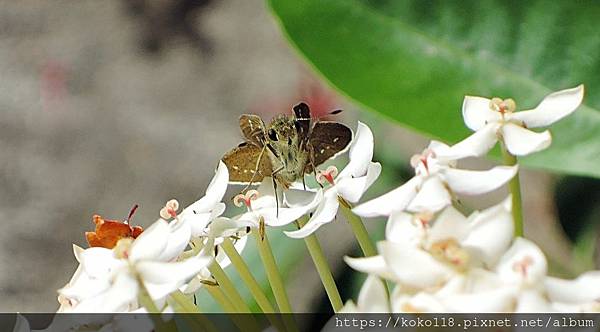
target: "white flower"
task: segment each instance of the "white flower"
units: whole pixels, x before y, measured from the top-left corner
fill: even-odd
[[[352,300],[347,301],[343,308],[338,313],[379,313],[390,312],[390,305],[385,284],[380,278],[373,276],[368,276],[360,290],[357,303],[355,304]]]
[[[544,282],[547,295],[555,310],[566,312],[587,312],[591,311],[600,312],[600,271],[591,271],[583,274],[573,280],[567,280],[551,277],[547,277]]]
[[[500,138],[510,153],[517,156],[525,155],[545,149],[551,144],[551,133],[547,130],[540,133],[529,130],[529,128],[538,128],[548,126],[574,112],[582,102],[584,91],[583,84],[574,88],[558,91],[546,96],[536,108],[530,110],[515,112],[516,106],[512,99],[502,100],[498,98],[489,99],[481,97],[466,96],[463,103],[462,112],[466,126],[477,133],[454,146],[454,152],[461,151],[471,151],[471,156],[479,156],[487,152]]]
[[[117,246],[113,249],[97,247],[87,249],[80,252],[76,251],[76,256],[81,264],[81,269],[72,282],[64,288],[59,290],[59,294],[76,301],[76,305],[70,309],[74,312],[102,312],[129,311],[136,302],[139,292],[139,282],[143,283],[149,294],[156,301],[161,301],[169,294],[184,284],[211,262],[212,258],[205,256],[196,256],[180,262],[170,262],[171,258],[178,256],[182,250],[181,242],[188,240],[178,235],[179,230],[175,230],[164,220],[160,219],[134,240],[128,239],[120,240]],[[85,289],[81,286],[95,287],[93,291]]]
[[[476,171],[464,170],[455,168],[456,160],[465,157],[454,154],[450,159],[448,151],[450,147],[440,142],[432,141],[427,149],[421,155],[416,155],[411,158],[411,163],[415,170],[415,176],[401,186],[379,197],[359,205],[352,210],[355,214],[366,217],[389,216],[394,212],[407,210],[413,212],[436,212],[451,204],[454,194],[475,195],[485,193],[497,189],[511,179],[517,172],[517,166],[498,166],[486,171]]]
[[[184,209],[178,217],[185,223],[189,223],[191,230],[191,236],[196,237],[201,236],[209,222],[222,214],[225,210],[225,204],[221,201],[228,187],[229,175],[228,169],[224,163],[220,161],[215,175],[207,188],[205,195],[201,198]]]
[[[373,134],[369,127],[359,121],[356,135],[352,142],[349,153],[349,162],[343,170],[338,174],[338,169],[334,166],[328,167],[326,171],[320,172],[317,176],[318,181],[325,184],[329,184],[323,195],[323,199],[319,204],[309,221],[300,229],[296,231],[284,232],[289,236],[293,238],[302,238],[311,234],[323,225],[332,221],[336,216],[339,206],[340,197],[346,201],[352,203],[357,202],[378,177],[381,172],[381,167],[380,163],[372,162],[373,152]]]
[[[284,226],[291,223],[315,209],[315,208],[323,198],[323,193],[321,189],[315,191],[301,190],[292,188],[284,192],[285,199],[283,201],[280,195],[276,198],[271,177],[265,177],[262,182],[256,190],[250,190],[245,194],[241,194],[235,197],[234,202],[239,206],[246,206],[247,211],[233,218],[231,218],[239,222],[241,227],[245,226],[249,223],[255,228],[259,227],[261,219],[265,225],[275,227]],[[276,199],[280,199],[278,204]]]
[[[380,255],[363,258],[345,258],[346,262],[354,269],[395,281],[399,284],[414,289],[423,289],[441,286],[455,275],[474,267],[493,267],[509,246],[513,235],[513,226],[510,211],[510,197],[502,203],[482,211],[473,213],[468,219],[452,207],[446,208],[431,225],[432,216],[420,214],[412,215],[402,212],[393,214],[389,219],[386,231],[386,240],[378,243]]]

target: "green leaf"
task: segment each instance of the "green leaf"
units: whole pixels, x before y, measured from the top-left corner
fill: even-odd
[[[533,108],[549,92],[586,83],[585,105],[552,127],[553,144],[548,150],[522,159],[524,164],[553,171],[600,177],[600,61],[599,6],[593,3],[569,1],[484,1],[308,0],[269,0],[269,4],[291,42],[326,80],[355,102],[428,136],[451,143],[456,142],[470,134],[462,122],[461,106],[464,95],[513,97],[519,109]]]

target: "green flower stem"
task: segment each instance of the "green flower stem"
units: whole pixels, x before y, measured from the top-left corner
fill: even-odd
[[[268,240],[266,232],[263,233],[264,238],[262,238],[258,229],[253,229],[253,233],[256,240],[260,256],[266,271],[267,276],[278,306],[281,313],[291,313],[292,311],[288,296],[284,286],[283,280],[280,274]]]
[[[251,311],[237,290],[235,286],[219,264],[216,261],[210,264],[208,268],[211,273],[228,298],[234,306],[238,312],[243,313],[250,313]]]
[[[315,234],[314,233],[304,238],[307,247],[327,294],[334,311],[337,312],[343,307],[343,303],[334,279],[321,246]],[[297,220],[298,229],[302,227],[306,224],[308,217],[306,216]]]
[[[509,189],[512,196],[512,212],[514,223],[515,233],[515,237],[524,237],[523,224],[522,202],[520,185],[519,172],[517,172],[514,177],[510,180],[509,185]],[[502,143],[502,151],[504,164],[508,166],[513,166],[517,164],[517,158],[509,152]]]
[[[194,327],[194,330],[197,330],[209,332],[217,332],[218,330],[210,320],[206,316],[202,314],[198,307],[184,294],[178,290],[170,294],[171,300],[175,303],[174,307],[176,313],[192,313],[197,314],[192,316],[186,315],[182,316],[188,323]]]
[[[222,309],[228,313],[238,313],[237,309],[225,295],[219,286],[213,286],[207,285],[205,288],[208,292],[219,305]]]
[[[228,313],[233,315],[228,315],[233,322],[238,328],[241,331],[249,330],[254,331],[260,331],[254,320],[250,322],[244,318],[247,316],[254,318],[250,315],[240,315],[239,312],[232,302],[228,299],[226,295],[219,286],[213,286],[207,285],[205,288],[217,303]]]
[[[343,215],[344,215],[351,227],[354,234],[365,257],[373,256],[377,255],[377,251],[369,236],[368,232],[365,227],[360,217],[359,217],[351,211],[352,207],[349,202],[348,202],[341,197],[339,197],[339,201]]]
[[[256,240],[259,253],[262,261],[270,284],[278,306],[281,313],[292,313],[292,311],[288,296],[280,273],[278,268],[264,227],[252,229],[252,232]],[[292,315],[285,315],[281,315],[287,331],[292,332],[298,331],[298,329]],[[264,225],[264,221],[261,219],[259,224]],[[260,228],[264,231],[259,231]]]
[[[375,247],[361,218],[352,212],[352,208],[351,204],[341,197],[338,197],[342,212],[345,217],[350,225],[354,234],[365,257],[373,256],[377,255],[377,251]],[[385,288],[386,293],[389,299],[390,297],[389,287],[386,281],[382,279]]]
[[[221,245],[227,255],[236,269],[241,278],[246,284],[258,304],[264,313],[274,313],[275,311],[273,307],[257,281],[251,273],[247,265],[232,243],[230,239],[226,238]]]
[[[154,324],[155,330],[158,332],[167,332],[176,331],[176,326],[173,325],[173,321],[169,322],[164,322],[160,316],[161,311],[156,305],[149,294],[140,276],[136,274],[136,279],[138,283],[139,290],[138,299],[139,303],[151,314],[150,317]]]
[[[200,311],[197,306],[193,304],[188,297],[187,297],[180,291],[178,290],[170,294],[171,299],[179,306],[179,310],[176,310],[176,312],[185,313],[200,313]]]

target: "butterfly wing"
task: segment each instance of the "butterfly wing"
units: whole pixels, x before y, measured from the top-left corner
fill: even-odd
[[[250,142],[259,147],[263,146],[264,137],[265,129],[265,124],[259,116],[251,114],[242,114],[239,119],[239,124],[242,134],[246,141]]]
[[[305,144],[309,140],[311,120],[311,115],[309,106],[305,103],[300,103],[293,107],[295,118],[295,122],[294,124],[301,140],[301,143]]]
[[[312,158],[312,166],[316,167],[337,154],[344,151],[352,139],[352,131],[346,126],[338,122],[320,121],[321,122],[316,122],[312,130],[309,140]],[[308,172],[312,172],[312,167],[306,171]]]
[[[265,176],[272,176],[272,169],[267,149],[245,142],[233,149],[223,156],[222,160],[227,166],[229,173],[229,182],[248,183],[260,183]]]

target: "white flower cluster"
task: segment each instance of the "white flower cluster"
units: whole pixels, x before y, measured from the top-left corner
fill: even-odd
[[[188,294],[194,293],[203,283],[212,280],[207,267],[214,262],[224,267],[231,262],[217,247],[226,238],[235,239],[235,246],[238,251],[243,250],[250,229],[258,230],[265,226],[284,226],[313,211],[312,217],[303,229],[287,233],[292,237],[304,237],[335,218],[339,206],[338,196],[355,203],[380,174],[381,165],[371,162],[373,151],[373,134],[366,125],[359,123],[357,133],[350,148],[350,163],[337,175],[336,167],[330,167],[327,171],[319,173],[319,177],[331,184],[325,188],[302,190],[300,184],[295,184],[277,203],[271,179],[267,177],[258,188],[236,196],[233,203],[238,206],[246,206],[247,211],[232,218],[221,216],[227,207],[222,201],[228,186],[229,178],[227,167],[220,163],[204,197],[179,212],[179,203],[175,200],[170,200],[160,212],[161,218],[144,231],[135,239],[128,237],[119,240],[114,248],[96,247],[84,249],[74,245],[75,257],[80,264],[70,282],[58,291],[60,305],[59,312],[112,312],[145,311],[139,300],[141,296],[149,296],[160,311],[169,310],[168,296],[176,290]]]
[[[541,250],[529,240],[519,237],[515,238],[510,196],[499,204],[466,217],[452,206],[452,198],[457,194],[476,195],[498,188],[513,177],[517,171],[516,167],[496,167],[490,170],[477,172],[456,169],[456,159],[485,155],[499,139],[508,152],[519,156],[542,150],[550,145],[551,137],[547,130],[541,133],[531,131],[527,128],[546,126],[573,112],[583,100],[583,86],[550,94],[534,110],[515,112],[515,101],[466,96],[463,105],[463,114],[466,125],[476,133],[451,147],[435,141],[421,154],[410,160],[416,175],[399,188],[354,208],[354,212],[365,217],[388,216],[385,240],[377,244],[379,255],[363,258],[345,258],[346,262],[355,269],[369,274],[356,303],[349,301],[344,308],[344,312],[550,312],[554,311],[573,312],[600,311],[600,271],[588,272],[573,280],[563,280],[547,276],[547,261]],[[393,282],[395,287],[389,295],[384,280]]]
[[[357,206],[352,210],[358,215],[366,217],[387,216],[386,240],[378,244],[379,255],[365,258],[346,258],[347,263],[356,269],[370,274],[356,304],[349,302],[344,311],[507,311],[598,310],[600,272],[590,272],[571,282],[546,276],[546,261],[540,250],[530,241],[514,237],[510,200],[465,217],[451,205],[456,195],[478,195],[499,188],[517,175],[517,166],[500,166],[484,171],[457,169],[457,161],[464,158],[484,155],[499,140],[512,155],[522,155],[541,150],[550,144],[551,137],[548,131],[536,133],[527,128],[546,126],[574,111],[581,102],[584,89],[579,87],[550,94],[536,109],[515,113],[514,101],[467,97],[463,106],[463,115],[468,127],[476,131],[473,135],[452,147],[434,140],[425,151],[411,160],[416,175],[400,187],[382,196]],[[292,238],[308,237],[321,226],[334,220],[340,206],[356,203],[380,175],[381,165],[373,161],[373,134],[367,126],[360,122],[349,149],[349,162],[342,171],[332,166],[316,174],[321,187],[304,189],[301,184],[294,184],[280,195],[274,192],[271,178],[266,178],[256,190],[250,190],[233,198],[236,205],[247,209],[234,217],[223,216],[227,206],[222,202],[229,183],[229,173],[224,163],[220,163],[204,197],[179,212],[179,202],[170,200],[160,212],[160,218],[138,236],[124,236],[115,241],[115,246],[96,246],[86,249],[74,246],[75,257],[80,264],[69,283],[59,291],[60,312],[124,312],[154,310],[165,312],[174,311],[170,296],[174,293],[192,294],[205,283],[211,283],[211,263],[226,267],[231,262],[219,247],[226,239],[232,239],[238,252],[244,249],[249,231],[261,233],[265,226],[276,227],[287,225],[308,214],[309,221],[298,230],[285,233]],[[396,286],[390,297],[381,278],[395,282]]]

